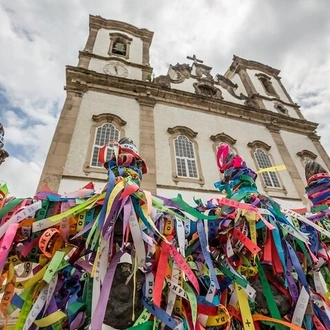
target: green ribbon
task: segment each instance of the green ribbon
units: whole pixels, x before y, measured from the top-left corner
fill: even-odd
[[[171,202],[172,201],[177,205],[186,212],[190,214],[192,216],[198,219],[214,220],[218,219],[218,216],[217,215],[213,216],[209,216],[199,212],[184,201],[181,194],[178,194],[177,197],[173,198],[171,198]]]
[[[219,262],[218,263],[218,267],[220,270],[224,275],[232,280],[242,287],[245,288],[247,287],[248,283],[248,281],[233,273],[228,269],[225,267]]]
[[[4,217],[6,215],[11,211],[25,199],[22,198],[17,198],[7,203],[0,211],[0,218]]]
[[[256,261],[257,266],[259,275],[263,289],[264,297],[265,295],[266,299],[272,318],[276,318],[277,319],[282,320],[278,307],[274,299],[274,297],[270,286],[267,279],[264,271],[260,263],[259,258],[258,256],[255,261]],[[275,328],[278,330],[282,330],[284,326],[277,324],[275,324]]]
[[[127,330],[152,330],[153,328],[153,323],[155,322],[151,321],[146,321],[148,322],[145,322],[141,324],[139,324],[135,326],[127,328]]]
[[[32,307],[33,303],[33,294],[35,286],[30,287],[32,288],[25,289],[28,291],[24,302],[21,310],[19,314],[19,316],[15,325],[15,330],[19,330],[23,329],[25,322]]]

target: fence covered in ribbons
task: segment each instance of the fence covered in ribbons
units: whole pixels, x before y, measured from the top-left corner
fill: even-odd
[[[119,146],[107,166],[109,178],[102,193],[96,194],[90,184],[64,197],[46,190],[40,192],[32,199],[6,199],[7,191],[3,190],[0,212],[0,282],[2,295],[0,307],[6,329],[102,329],[103,324],[119,329],[261,329],[330,329],[330,259],[329,250],[330,234],[326,190],[330,187],[329,175],[323,170],[309,167],[307,195],[317,203],[311,213],[303,215],[283,208],[268,197],[260,195],[255,184],[256,174],[225,145],[220,148],[217,155],[219,170],[224,173],[224,179],[215,184],[220,193],[207,202],[196,199],[194,207],[185,203],[181,196],[169,199],[154,195],[140,189],[140,181],[146,170],[136,151],[131,152],[124,146]],[[15,324],[10,324],[15,317]]]

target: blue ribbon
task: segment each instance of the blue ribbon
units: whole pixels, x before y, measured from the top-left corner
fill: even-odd
[[[289,254],[292,264],[296,271],[301,282],[308,293],[309,293],[309,288],[307,280],[305,276],[305,274],[302,268],[299,260],[294,250],[290,244],[286,241],[285,241]]]
[[[200,218],[197,222],[197,229],[200,241],[200,243],[205,260],[210,271],[210,274],[215,285],[215,286],[218,290],[220,289],[217,277],[214,270],[213,263],[211,259],[210,253],[207,249],[207,243],[205,231],[202,220]]]
[[[153,315],[157,318],[159,319],[170,328],[173,329],[177,326],[177,321],[163,310],[155,305],[154,304],[151,300],[144,296],[143,295],[142,301],[145,308]]]

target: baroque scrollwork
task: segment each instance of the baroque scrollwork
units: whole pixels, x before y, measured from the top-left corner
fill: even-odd
[[[207,84],[204,80],[204,82],[197,82],[193,84],[193,86],[195,89],[196,94],[202,95],[213,98],[218,99],[223,99],[222,95],[221,90],[215,87],[211,84]]]
[[[243,103],[247,106],[259,109],[258,103],[254,101],[254,100],[247,96],[241,93],[238,95],[236,94],[236,90],[238,87],[238,85],[233,83],[233,82],[224,76],[217,73],[216,78],[216,83],[220,85],[223,88],[227,90],[230,94],[231,95],[237,99],[246,101]]]

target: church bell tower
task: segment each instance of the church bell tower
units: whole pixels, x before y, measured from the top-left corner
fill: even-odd
[[[106,177],[106,171],[98,161],[98,151],[105,144],[112,140],[118,140],[125,136],[129,136],[139,148],[140,141],[140,105],[136,98],[137,94],[143,93],[144,84],[151,78],[152,72],[149,61],[149,50],[154,33],[146,29],[140,29],[127,23],[104,19],[99,16],[90,16],[88,40],[84,49],[79,52],[79,62],[77,67],[66,66],[66,98],[47,157],[38,188],[45,184],[53,191],[62,193],[75,190],[83,186],[86,180],[92,181],[100,186],[104,184]]]

